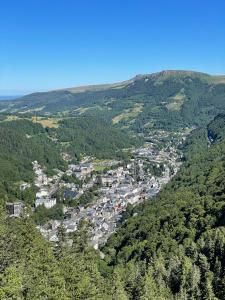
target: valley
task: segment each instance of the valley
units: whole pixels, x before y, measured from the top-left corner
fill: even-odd
[[[157,150],[157,146],[165,134],[159,132],[157,137],[154,138],[151,143],[147,142],[144,148],[138,148],[132,151],[131,159],[127,162],[119,161],[106,161],[107,168],[97,172],[96,173],[93,164],[94,159],[90,157],[85,158],[80,164],[76,165],[69,164],[68,169],[65,173],[61,172],[51,178],[47,178],[38,164],[34,164],[35,171],[38,176],[35,183],[39,190],[36,195],[37,199],[34,206],[38,207],[42,203],[47,209],[50,201],[56,206],[56,200],[53,195],[61,189],[60,197],[57,199],[58,203],[63,203],[63,198],[65,201],[65,195],[69,195],[70,200],[69,205],[64,203],[64,220],[52,220],[38,227],[44,237],[53,242],[58,242],[58,229],[61,225],[68,234],[76,231],[80,221],[86,221],[90,226],[90,242],[96,250],[107,241],[108,237],[114,233],[121,220],[123,213],[129,205],[136,205],[153,197],[167,184],[172,177],[176,175],[180,165],[180,157],[177,152],[177,146],[185,137],[185,133],[177,134],[175,143],[170,142],[165,144],[161,150]],[[95,190],[90,203],[83,203],[79,200],[92,190]],[[69,183],[71,176],[75,176],[83,182],[79,184]],[[66,173],[68,182],[67,183],[64,176]],[[109,169],[111,165],[114,169]],[[55,183],[51,183],[54,179]]]
[[[4,293],[12,293],[15,281],[11,282],[11,278],[21,279],[23,289],[19,283],[15,290],[26,296],[34,293],[37,300],[47,285],[53,288],[44,292],[45,298],[51,295],[50,299],[169,299],[224,299],[224,247],[225,243],[224,236],[224,183],[225,123],[224,108],[225,86],[222,78],[200,73],[184,71],[164,71],[154,74],[138,76],[121,84],[54,91],[29,95],[14,101],[1,101],[0,128],[0,269],[6,281],[2,283]]]
[[[207,1],[151,1],[147,0],[131,1],[96,1],[11,0],[1,1],[0,16],[0,249],[0,300],[225,300],[225,56],[225,0]]]

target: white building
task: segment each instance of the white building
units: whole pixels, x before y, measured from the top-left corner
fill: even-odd
[[[46,199],[42,198],[38,198],[37,200],[36,198],[35,205],[36,209],[38,206],[43,205],[48,209],[51,208],[56,205],[56,198],[48,198]]]
[[[40,198],[47,197],[49,194],[47,190],[43,189],[40,190],[40,191],[36,193],[36,198]]]

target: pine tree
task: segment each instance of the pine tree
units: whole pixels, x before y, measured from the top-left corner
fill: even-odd
[[[153,274],[152,268],[150,267],[147,272],[145,276],[145,282],[143,291],[143,295],[141,296],[141,300],[153,300],[157,299],[157,298],[159,291],[156,284],[152,274]]]
[[[124,286],[122,279],[122,277],[118,268],[115,268],[113,272],[112,281],[112,300],[128,300],[128,298],[125,291]]]
[[[65,228],[62,226],[61,225],[58,229],[58,233],[57,234],[58,240],[55,245],[54,250],[54,254],[56,258],[58,261],[62,259],[63,258],[66,247],[66,245],[67,241]]]

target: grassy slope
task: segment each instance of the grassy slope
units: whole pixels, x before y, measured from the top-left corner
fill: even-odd
[[[93,86],[74,89],[75,88],[28,95],[14,102],[10,102],[0,103],[1,106],[4,110],[7,106],[12,113],[22,111],[28,114],[49,114],[80,115],[100,116],[114,122],[119,127],[126,126],[139,131],[147,122],[151,122],[155,128],[176,129],[187,126],[197,126],[206,124],[218,113],[225,110],[225,84],[223,76],[211,76],[203,73],[180,71],[165,71],[159,73],[137,76],[131,80],[118,85]],[[140,111],[134,112],[134,108],[142,106]]]

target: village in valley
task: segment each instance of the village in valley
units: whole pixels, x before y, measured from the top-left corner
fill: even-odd
[[[36,161],[32,162],[35,175],[35,185],[37,189],[35,204],[33,208],[33,211],[42,206],[47,209],[51,209],[59,202],[63,203],[63,212],[64,216],[63,220],[52,219],[45,224],[37,226],[42,235],[51,242],[58,242],[58,230],[63,227],[66,235],[76,231],[81,221],[84,220],[88,222],[90,230],[90,242],[93,247],[97,249],[106,242],[109,237],[114,233],[121,222],[122,216],[128,205],[136,205],[144,201],[150,201],[177,172],[181,164],[181,154],[176,148],[185,139],[185,135],[181,134],[176,138],[176,142],[169,141],[160,148],[156,147],[165,135],[165,132],[159,135],[151,136],[151,140],[146,142],[144,146],[140,148],[132,150],[129,161],[106,160],[98,161],[92,157],[84,157],[80,162],[75,164],[69,162],[67,171],[56,170],[55,175],[48,177],[45,172],[45,168]],[[11,216],[18,217],[23,209],[22,201],[17,203],[7,203],[7,208]],[[84,202],[86,195],[89,191],[93,191],[91,201]],[[22,183],[20,188],[24,190],[31,185],[28,183]],[[69,155],[63,153],[64,160],[69,160]],[[76,178],[76,181],[68,180],[68,178]]]

